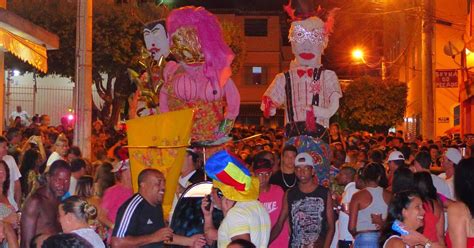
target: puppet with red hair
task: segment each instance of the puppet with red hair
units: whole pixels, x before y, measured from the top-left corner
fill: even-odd
[[[316,16],[319,12],[314,0],[291,0],[285,8],[292,21],[289,33],[289,38],[295,58],[291,63],[288,71],[277,74],[274,80],[264,94],[261,107],[265,117],[274,116],[277,107],[285,106],[286,135],[288,138],[301,135],[307,135],[317,138],[328,139],[327,130],[330,117],[334,115],[339,107],[339,100],[342,96],[338,79],[334,71],[325,69],[321,62],[321,56],[328,43],[328,38],[333,26],[333,11],[329,12],[326,22]]]
[[[160,93],[160,113],[188,108],[195,109],[192,133],[192,142],[203,144],[221,143],[228,140],[228,135],[239,112],[240,102],[240,95],[231,77],[231,65],[234,55],[224,40],[220,26],[216,17],[202,7],[183,7],[172,11],[167,19],[167,26],[170,42],[170,50],[177,62],[169,62],[166,66],[164,72],[165,82]]]

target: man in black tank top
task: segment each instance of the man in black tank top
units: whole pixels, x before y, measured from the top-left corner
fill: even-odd
[[[288,190],[285,195],[284,204],[282,211],[278,221],[272,229],[270,241],[273,241],[279,234],[286,219],[289,218],[290,232],[291,230],[289,247],[300,248],[300,247],[311,248],[329,248],[334,234],[334,225],[335,221],[334,216],[332,199],[329,190],[322,186],[318,186],[318,182],[315,180],[314,159],[307,153],[301,153],[296,156],[295,163],[295,173],[298,180],[298,186]]]

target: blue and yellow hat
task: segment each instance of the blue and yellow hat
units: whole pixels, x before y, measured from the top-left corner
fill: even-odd
[[[213,179],[213,183],[215,187],[220,189],[226,198],[235,201],[249,201],[258,199],[259,191],[259,182],[257,178],[251,176],[250,171],[244,166],[244,162],[226,150],[222,150],[212,155],[207,161],[205,165],[205,170],[208,176]]]

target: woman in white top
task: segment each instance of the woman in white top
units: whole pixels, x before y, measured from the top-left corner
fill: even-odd
[[[383,244],[383,248],[392,248],[411,247],[402,240],[400,232],[393,230],[392,226],[395,221],[399,222],[403,229],[409,231],[416,230],[422,227],[424,222],[424,216],[425,212],[423,208],[423,203],[419,195],[416,191],[402,191],[394,195],[389,205],[387,219],[381,234],[380,244]],[[429,243],[429,239],[426,238],[425,244],[421,244],[421,247],[431,247],[431,243]]]
[[[379,229],[381,224],[387,215],[387,206],[391,196],[390,192],[379,186],[385,175],[384,167],[380,164],[376,163],[370,163],[363,168],[361,177],[365,184],[365,188],[354,194],[349,205],[349,230],[354,237],[354,247],[375,248],[379,248],[378,243],[380,235]]]
[[[89,204],[84,200],[76,196],[71,196],[61,203],[59,207],[59,220],[63,230],[66,233],[75,233],[80,236],[86,240],[95,248],[106,248],[103,242],[99,236],[94,230],[90,228],[87,222],[89,218],[93,218],[97,215],[97,211],[94,206]]]

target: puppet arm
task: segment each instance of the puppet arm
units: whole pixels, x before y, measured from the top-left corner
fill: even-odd
[[[267,118],[276,114],[276,108],[282,105],[285,101],[285,85],[286,81],[283,73],[279,73],[265,92],[262,98],[261,109],[264,113],[264,117]]]

